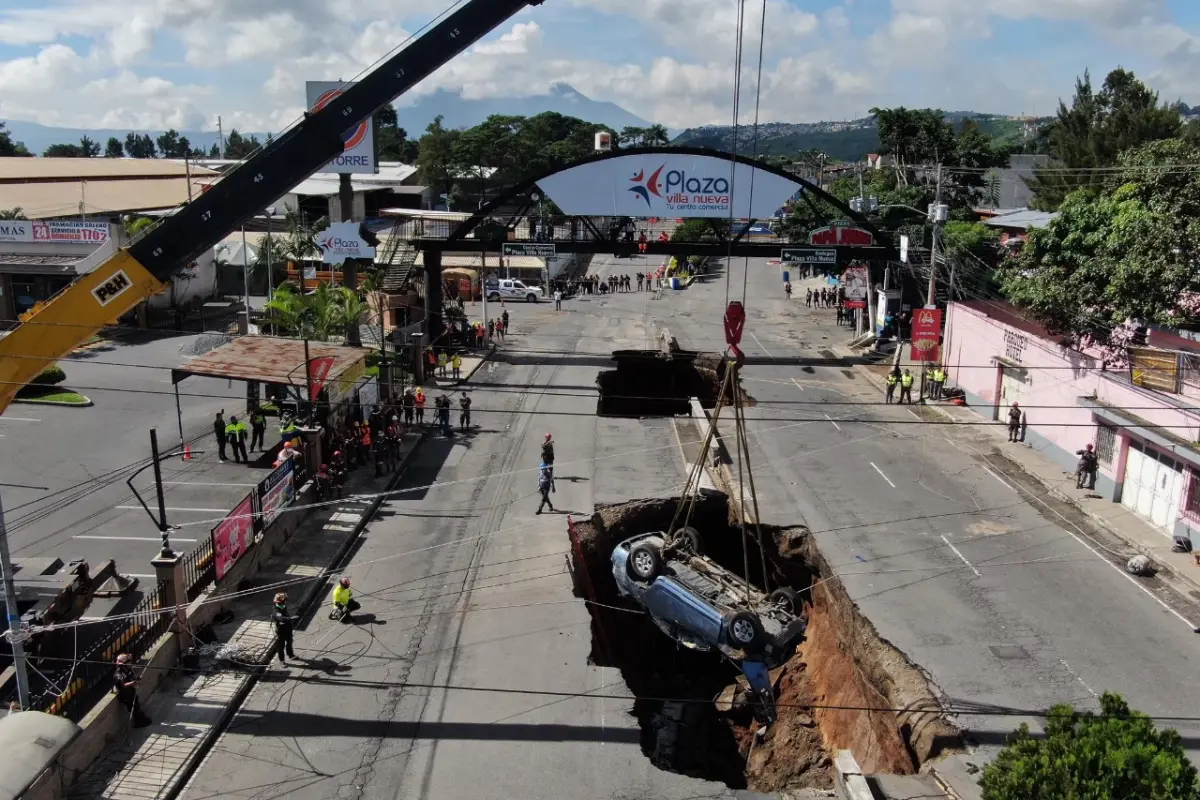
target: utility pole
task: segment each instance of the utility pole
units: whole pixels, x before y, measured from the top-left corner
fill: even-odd
[[[938,164],[934,204],[929,207],[929,217],[933,224],[932,238],[930,256],[930,273],[927,294],[926,308],[932,309],[936,307],[936,291],[937,261],[939,248],[941,227],[948,217],[948,209],[942,204],[942,165]],[[928,360],[923,360],[921,373],[920,400],[924,400],[927,381],[928,367]]]
[[[350,173],[340,173],[339,178],[339,221],[351,221],[353,217],[353,211],[354,195]],[[343,264],[344,280],[344,287],[357,293],[357,261],[353,259],[347,259]],[[347,334],[347,343],[352,346],[360,346],[361,338],[358,320],[354,320],[348,327]]]
[[[151,428],[150,433],[154,477],[159,515],[158,521],[162,540],[162,547],[159,558],[168,559],[175,555],[170,545],[169,538],[169,526],[167,522],[165,506],[165,498],[161,470],[161,464],[158,445],[156,428]]]
[[[18,700],[21,710],[30,709],[30,692],[23,643],[21,639],[21,622],[14,581],[13,569],[10,558],[2,504],[0,504],[0,575],[2,573],[10,643],[18,691]]]
[[[222,119],[219,115],[218,118],[219,150],[221,159],[224,160],[226,155],[225,138],[223,132]]]

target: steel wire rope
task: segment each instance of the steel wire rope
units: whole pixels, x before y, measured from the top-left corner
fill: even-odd
[[[765,44],[765,23],[767,11],[767,0],[762,0],[759,47],[757,63],[757,71],[755,87],[755,106],[753,123],[752,146],[752,162],[758,159],[762,78]],[[746,235],[749,234],[753,204],[755,180],[757,169],[751,169],[747,211],[747,226]],[[747,302],[749,266],[749,259],[747,255],[744,259],[743,290],[742,304],[744,308]],[[731,214],[732,210],[732,192],[731,194]],[[732,249],[732,237],[729,245]],[[729,235],[733,236],[732,229]]]
[[[737,0],[737,29],[735,41],[732,112],[733,114],[733,139],[730,152],[729,211],[729,230],[727,234],[727,251],[725,261],[725,306],[729,305],[732,255],[733,245],[734,203],[736,195],[736,177],[738,163],[737,159],[739,139],[741,77],[743,58],[744,17],[746,0]]]

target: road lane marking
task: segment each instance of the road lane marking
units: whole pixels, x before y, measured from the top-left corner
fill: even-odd
[[[188,507],[166,507],[166,511],[189,512],[214,513],[226,513],[231,509],[225,508],[210,508]],[[142,506],[138,505],[118,505],[113,508],[124,510],[144,510]]]
[[[164,484],[171,485],[185,485],[208,486],[239,487],[253,487],[258,485],[255,483],[233,483],[211,482],[189,481],[163,481]]]
[[[893,488],[897,488],[896,486],[884,473],[874,462],[869,462],[870,464],[885,481]]]
[[[907,411],[915,418],[919,421],[924,421],[924,419],[914,411],[910,408],[907,409]]]
[[[940,536],[947,545],[971,570],[977,577],[981,577],[980,573],[966,558],[949,540],[944,534]]]
[[[1006,488],[1015,493],[1019,494],[1014,488],[999,475],[988,467],[981,464],[982,469],[992,476]]]
[[[150,579],[155,578],[158,576],[151,574],[129,573],[120,573],[125,577],[135,578],[142,579]]]
[[[831,422],[831,423],[839,432],[842,430],[836,421],[834,421],[827,413],[823,415]]]
[[[751,335],[754,340],[767,356],[773,358],[772,354],[761,342],[755,334],[751,331]]]
[[[39,423],[42,421],[40,419],[30,418],[12,417],[0,416],[0,422],[8,421],[23,422],[30,422]]]
[[[161,537],[141,537],[119,536],[93,535],[77,535],[72,537],[73,539],[84,540],[102,540],[125,541],[144,541],[161,542]],[[187,538],[172,536],[170,541],[177,542],[185,542],[194,543],[198,541],[196,538]]]
[[[796,387],[802,391],[804,391],[804,387],[794,378],[791,378],[792,383],[795,384]]]
[[[1089,686],[1070,666],[1064,659],[1060,659],[1060,662],[1064,667],[1075,679],[1078,682],[1094,697],[1099,697],[1098,693]]]

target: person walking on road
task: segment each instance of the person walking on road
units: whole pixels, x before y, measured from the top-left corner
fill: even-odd
[[[285,658],[296,659],[293,643],[294,626],[300,617],[292,615],[287,607],[287,593],[280,592],[275,595],[273,612],[271,618],[279,643],[278,655],[280,663],[286,663]]]
[[[897,386],[899,382],[899,375],[897,371],[893,369],[886,377],[886,385],[885,404],[892,404],[894,401],[894,397]]]
[[[213,430],[217,441],[219,461],[226,462],[227,425],[223,417],[223,411],[216,413],[213,425]]]
[[[232,447],[235,463],[248,463],[248,456],[246,448],[247,428],[245,422],[241,422],[232,414],[226,427],[226,436]]]
[[[251,412],[250,421],[252,435],[250,447],[252,453],[256,447],[260,450],[264,449],[266,418],[261,409],[256,408]]]
[[[555,306],[555,311],[561,311],[562,305],[562,294],[560,290],[556,290],[553,295]]]
[[[501,319],[503,327],[506,332],[509,330],[509,319],[510,321],[509,313],[506,308],[501,315]]]
[[[541,514],[544,507],[548,505],[551,512],[555,512],[554,508],[549,496],[555,490],[552,466],[542,462],[539,468],[538,485],[538,490],[541,496],[541,501],[535,514]]]
[[[116,658],[116,666],[113,676],[113,686],[118,699],[130,713],[132,727],[141,728],[151,724],[152,720],[145,714],[141,706],[137,691],[137,687],[139,679],[134,668],[131,663],[132,659],[129,653],[121,653]]]
[[[471,400],[466,391],[463,391],[459,399],[460,411],[460,428],[464,433],[470,428],[471,422]]]
[[[1008,440],[1011,442],[1018,442],[1023,419],[1023,413],[1019,407],[1019,403],[1015,401],[1011,405],[1008,414]]]
[[[904,405],[906,397],[909,405],[913,403],[911,392],[914,381],[914,377],[909,369],[905,368],[900,378],[900,396],[899,403]]]
[[[547,432],[544,436],[544,439],[541,450],[541,456],[542,466],[548,467],[552,475],[555,457],[554,444],[551,433]]]

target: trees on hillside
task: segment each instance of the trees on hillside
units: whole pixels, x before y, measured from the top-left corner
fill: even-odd
[[[405,164],[415,164],[419,153],[419,146],[417,141],[408,138],[407,131],[398,125],[398,117],[395,107],[389,103],[375,114],[375,133],[378,153],[380,161],[398,161]]]
[[[1041,149],[1053,158],[1051,167],[1037,171],[1028,184],[1035,193],[1035,205],[1042,210],[1056,210],[1070,192],[1077,189],[1099,190],[1105,184],[1105,176],[1094,168],[1114,166],[1121,152],[1148,142],[1177,138],[1183,133],[1183,125],[1177,104],[1160,103],[1158,94],[1141,82],[1132,72],[1119,68],[1109,73],[1099,91],[1094,90],[1089,72],[1077,80],[1071,107],[1060,101],[1057,117],[1040,132]],[[1189,126],[1188,134],[1195,137],[1196,131]]]
[[[670,144],[670,136],[665,126],[658,124],[654,124],[646,127],[627,126],[621,130],[620,135],[613,138],[619,146],[625,148],[643,146],[664,146]]]
[[[148,134],[137,134],[133,132],[128,132],[125,138],[124,148],[125,154],[132,158],[144,159],[157,157],[157,153],[154,141],[150,138]]]
[[[107,158],[120,158],[124,157],[124,149],[120,140],[115,137],[109,137],[106,144],[104,155]]]
[[[100,155],[100,145],[85,135],[78,144],[51,144],[43,153],[43,157],[72,158],[91,158]]]
[[[1032,229],[1024,246],[1003,266],[1003,288],[1008,297],[1053,330],[1079,341],[1114,348],[1106,354],[1116,363],[1121,363],[1124,323],[1133,318],[1175,328],[1200,322],[1200,226],[1189,224],[1200,205],[1200,173],[1193,168],[1200,160],[1200,147],[1175,139],[1146,143],[1118,155],[1116,169],[1098,189],[1090,186],[1069,193],[1061,205],[1058,216],[1046,227]]]
[[[231,130],[226,138],[225,149],[225,158],[238,160],[246,158],[260,148],[261,144],[255,135],[244,136],[235,129]]]
[[[1197,800],[1200,796],[1197,772],[1184,751],[1179,734],[1173,730],[1158,730],[1147,715],[1132,710],[1119,695],[1105,692],[1101,697],[1101,713],[1077,712],[1067,704],[1055,706],[1048,716],[1045,736],[1035,738],[1024,723],[992,764],[985,767],[980,783],[984,800],[1046,800],[1108,798],[1137,798],[1141,800]]]
[[[27,157],[32,155],[22,142],[16,141],[12,139],[5,123],[0,122],[0,157]]]

